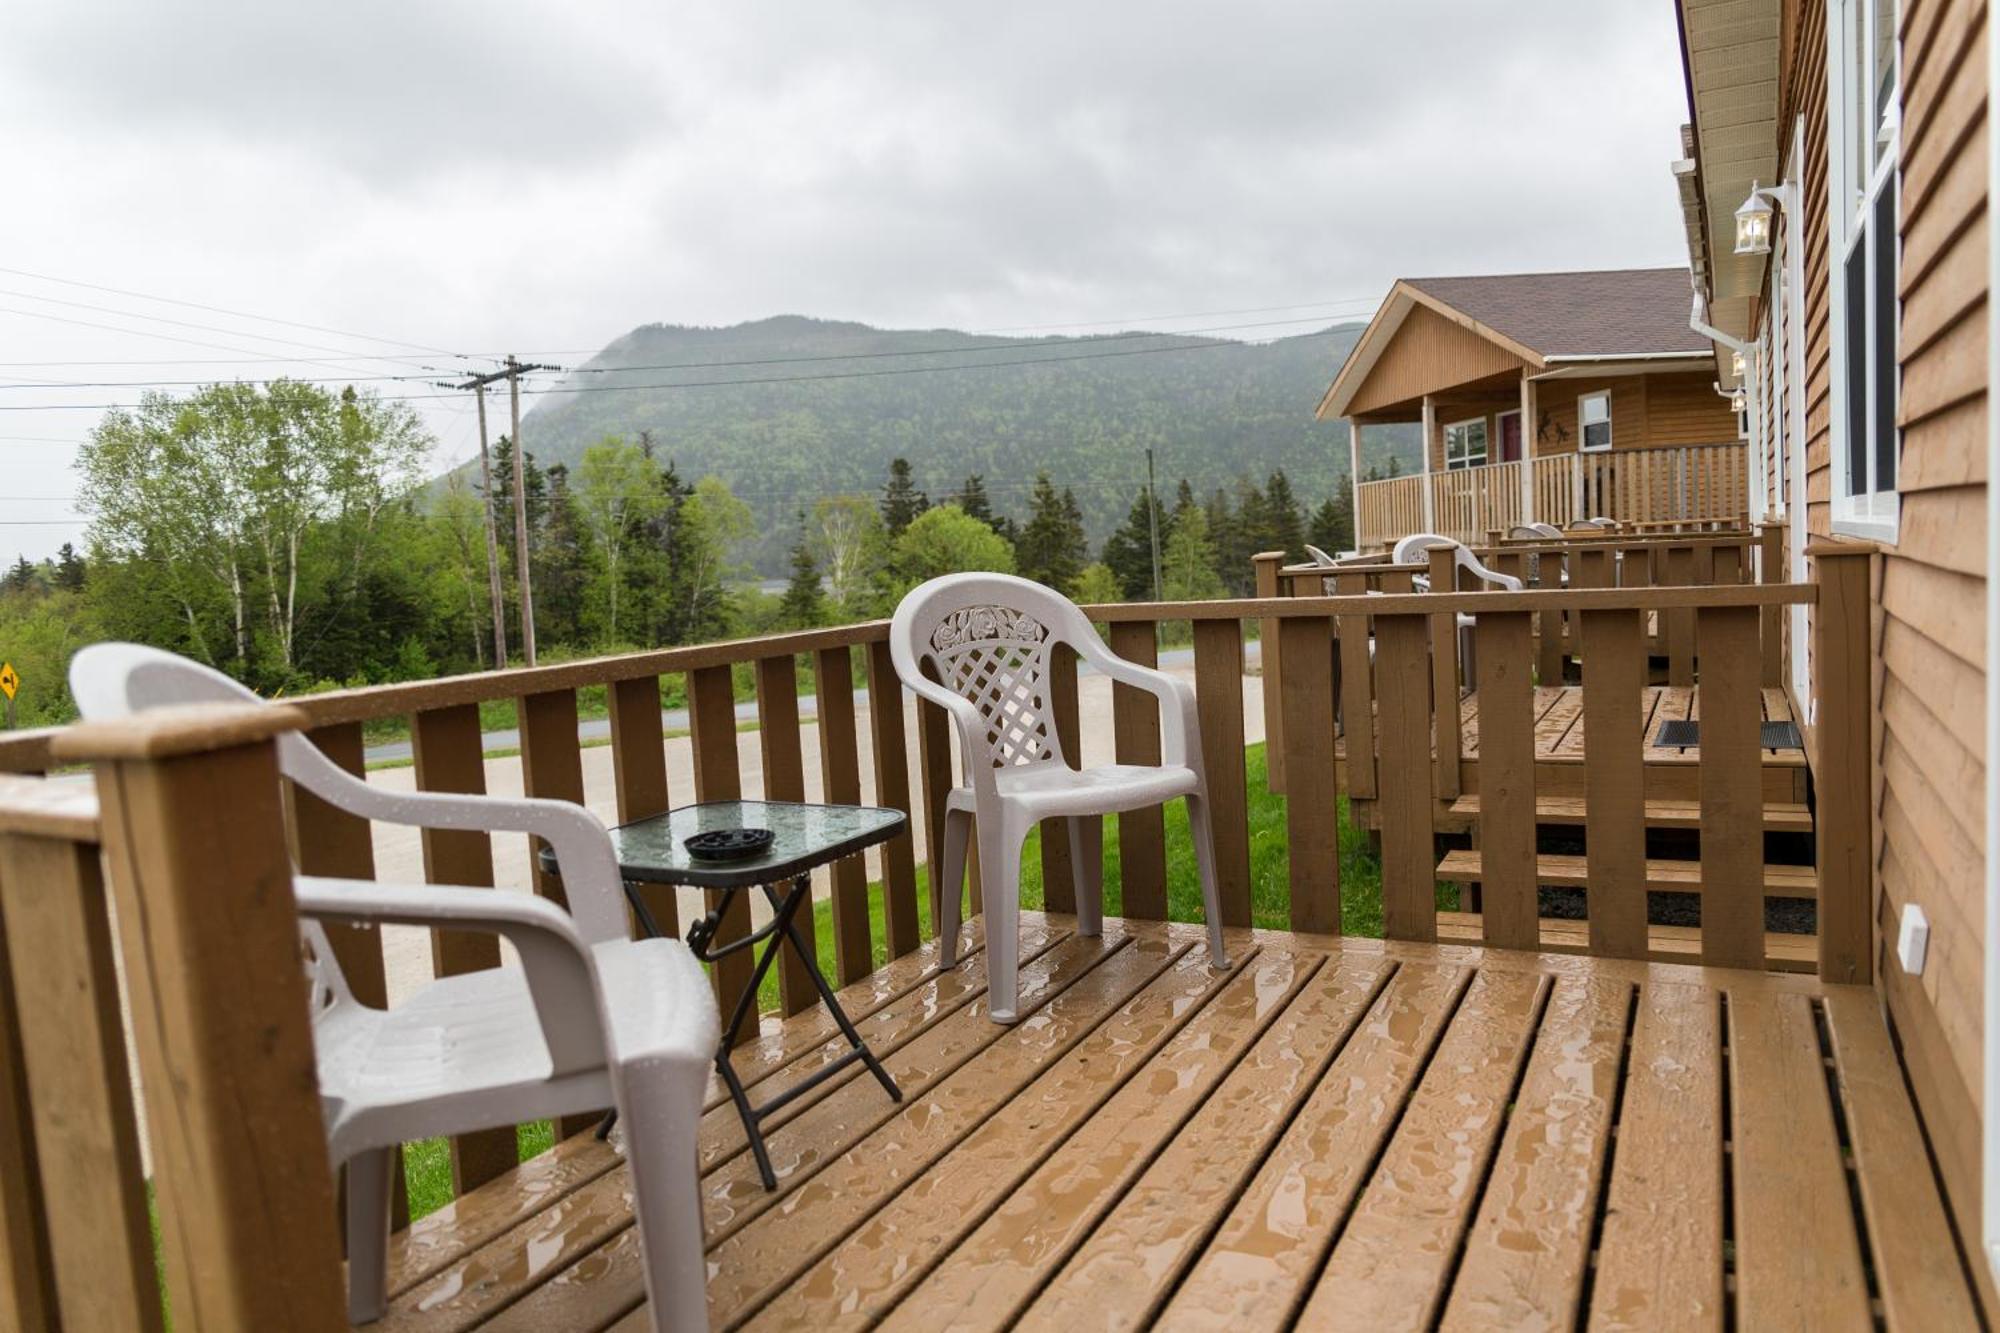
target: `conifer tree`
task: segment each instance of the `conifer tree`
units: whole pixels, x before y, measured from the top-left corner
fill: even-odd
[[[1088,548],[1080,512],[1072,491],[1058,492],[1045,471],[1037,475],[1027,523],[1022,527],[1016,549],[1016,563],[1019,574],[1059,590],[1067,588],[1076,578],[1088,560]]]
[[[1328,553],[1336,553],[1354,548],[1352,492],[1343,488],[1322,503],[1313,513],[1307,527],[1307,541]]]
[[[1305,539],[1303,516],[1289,479],[1281,468],[1273,472],[1267,480],[1263,498],[1265,530],[1259,533],[1261,550],[1281,550],[1292,560],[1300,557]]]
[[[1154,593],[1152,550],[1153,498],[1149,490],[1142,488],[1134,500],[1125,522],[1107,538],[1100,558],[1117,579],[1125,598],[1131,600],[1149,599]],[[1160,515],[1163,536],[1166,516]]]
[[[899,458],[892,460],[888,482],[883,487],[880,508],[885,529],[890,540],[900,536],[912,521],[930,507],[929,498],[914,485],[911,466],[907,459]]]
[[[798,515],[800,533],[791,550],[791,576],[779,605],[779,619],[784,627],[794,629],[813,628],[825,621],[825,599],[820,568],[807,536],[805,516],[802,510]]]

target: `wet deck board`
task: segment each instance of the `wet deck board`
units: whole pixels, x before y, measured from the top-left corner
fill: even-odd
[[[1110,921],[1101,942],[1074,937],[1070,919],[1024,914],[1042,953],[1023,967],[1022,1022],[1001,1029],[949,974],[907,968],[877,1024],[908,1095],[900,1107],[860,1080],[831,1091],[771,1134],[780,1190],[763,1193],[743,1153],[716,1147],[703,1183],[715,1328],[1069,1328],[1350,1326],[1564,1327],[1743,1326],[1809,1307],[1829,1326],[1874,1313],[1892,1329],[1970,1313],[1968,1289],[1890,1042],[1868,991],[1771,974],[1236,931],[1233,971],[1214,973],[1197,929]],[[381,1329],[648,1328],[622,1163],[586,1138],[571,1140],[420,1224],[403,1248],[406,1283]],[[821,1043],[775,1041],[764,1074],[782,1086]],[[1889,1255],[1930,1257],[1879,1271]]]

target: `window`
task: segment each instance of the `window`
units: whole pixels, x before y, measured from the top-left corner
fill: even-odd
[[[1579,396],[1578,408],[1580,448],[1586,451],[1606,450],[1612,448],[1611,396],[1609,391],[1600,391]]]
[[[1444,433],[1447,471],[1486,465],[1488,453],[1487,422],[1483,417],[1446,425]]]
[[[1837,0],[1830,40],[1834,68],[1829,81],[1830,128],[1842,150],[1832,156],[1830,238],[1841,266],[1831,292],[1836,358],[1833,522],[1837,530],[1888,540],[1895,539],[1897,511],[1896,487],[1900,441],[1897,427],[1899,302],[1897,297],[1898,55],[1895,0]]]

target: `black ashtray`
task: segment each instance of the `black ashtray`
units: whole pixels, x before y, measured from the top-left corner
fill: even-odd
[[[773,831],[767,828],[746,827],[742,828],[708,830],[685,838],[683,847],[695,859],[709,861],[731,861],[752,858],[768,850],[776,839]]]

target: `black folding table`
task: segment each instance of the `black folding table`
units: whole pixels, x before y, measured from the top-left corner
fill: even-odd
[[[795,915],[810,902],[810,871],[895,837],[907,827],[907,816],[899,810],[859,806],[733,800],[694,804],[610,830],[627,897],[646,935],[662,934],[636,887],[643,883],[696,887],[721,893],[720,901],[687,929],[687,944],[706,963],[763,944],[747,987],[735,1001],[715,1055],[717,1068],[740,1115],[765,1188],[777,1187],[761,1128],[761,1120],[858,1061],[865,1065],[894,1100],[902,1101],[900,1089],[857,1032],[798,931]],[[760,985],[788,939],[851,1049],[763,1105],[754,1107],[728,1056],[744,1023],[754,1018]],[[696,858],[683,845],[694,834],[735,828],[765,828],[774,834],[771,845],[754,856],[729,862]],[[760,888],[772,908],[772,921],[744,937],[716,946],[714,937],[737,891]],[[550,848],[542,847],[543,868],[556,872]]]

